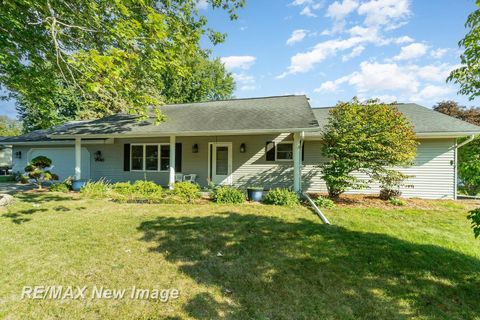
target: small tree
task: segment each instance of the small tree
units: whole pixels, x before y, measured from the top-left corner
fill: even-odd
[[[469,195],[476,196],[480,191],[480,139],[476,137],[476,139],[460,148],[458,154],[458,173],[461,183],[461,190]]]
[[[38,189],[42,189],[42,183],[46,181],[54,180],[58,180],[58,176],[46,169],[52,166],[52,160],[44,156],[38,156],[31,160],[31,162],[25,167],[25,171],[30,179],[34,179]]]
[[[367,188],[366,180],[361,180],[352,174],[356,172],[366,173],[371,179],[377,180],[393,171],[385,169],[394,166],[410,166],[416,154],[417,143],[413,128],[408,119],[393,106],[381,103],[377,100],[370,100],[366,102],[361,102],[355,98],[350,102],[340,103],[330,111],[329,121],[325,127],[323,138],[322,152],[329,160],[321,166],[323,170],[323,178],[327,185],[329,197],[336,198],[350,188],[356,189]]]

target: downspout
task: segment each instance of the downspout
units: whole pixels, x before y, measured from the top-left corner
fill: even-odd
[[[330,225],[330,223],[326,216],[325,216],[315,203],[308,195],[307,193],[303,193],[304,196],[308,201],[312,207],[314,211],[320,218],[324,224]]]
[[[454,151],[455,155],[453,156],[455,157],[454,162],[454,200],[457,200],[458,177],[458,149],[463,146],[469,143],[475,139],[475,135],[470,135],[466,140],[459,144],[456,144]]]

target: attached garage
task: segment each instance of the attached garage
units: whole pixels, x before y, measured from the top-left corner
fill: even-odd
[[[75,174],[75,152],[74,147],[58,147],[54,148],[32,148],[28,151],[27,160],[28,161],[38,156],[45,156],[51,159],[53,167],[51,171],[59,176],[59,180],[63,180],[69,177],[73,177]],[[90,179],[90,153],[86,148],[82,148],[81,167],[82,174],[82,178],[86,179]]]

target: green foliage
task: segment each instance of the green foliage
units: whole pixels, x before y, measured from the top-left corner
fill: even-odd
[[[70,190],[67,184],[63,182],[61,183],[56,183],[51,185],[49,189],[50,191],[55,192],[59,192],[66,193]]]
[[[179,182],[175,183],[172,192],[172,194],[178,197],[186,202],[192,203],[193,202],[197,199],[199,198],[200,187],[196,184],[187,181],[185,182]]]
[[[459,46],[462,50],[462,54],[460,55],[461,65],[460,67],[452,71],[447,80],[455,83],[460,86],[459,94],[466,95],[472,100],[480,95],[480,81],[479,83],[480,67],[480,44],[479,40],[480,36],[480,9],[477,9],[469,15],[465,24],[465,28],[470,28],[465,37],[459,41]],[[480,5],[480,1],[476,0],[478,6]]]
[[[389,200],[389,199],[401,196],[402,193],[400,189],[402,187],[413,187],[413,185],[409,185],[405,184],[405,180],[411,177],[398,171],[385,169],[384,171],[375,173],[373,177],[372,181],[377,181],[380,185],[380,192],[379,197],[384,200]]]
[[[405,206],[406,204],[407,203],[403,200],[396,197],[392,197],[388,199],[389,203],[395,206]]]
[[[222,204],[238,204],[243,203],[246,201],[246,197],[244,193],[240,190],[236,188],[228,186],[223,186],[216,188],[212,194],[212,198],[214,202]]]
[[[109,196],[110,189],[111,187],[109,183],[102,179],[101,179],[97,181],[89,181],[80,189],[80,193],[86,197],[94,199],[105,198]]]
[[[19,122],[10,118],[6,116],[0,116],[0,136],[16,136],[21,134],[21,126]]]
[[[462,120],[476,125],[480,125],[480,107],[472,107],[468,108],[464,106],[460,106],[457,102],[450,100],[448,101],[443,101],[436,104],[432,109],[436,111]]]
[[[314,200],[314,201],[316,205],[320,208],[326,208],[328,209],[333,208],[335,207],[335,203],[330,199],[321,196]]]
[[[461,190],[469,195],[475,196],[480,193],[480,139],[478,136],[476,139],[458,149],[458,174],[460,179],[461,185]]]
[[[112,185],[112,190],[116,193],[120,194],[121,195],[128,195],[134,192],[134,189],[131,183],[129,182],[119,182]]]
[[[211,51],[201,47],[201,40],[206,37],[215,45],[224,41],[225,36],[208,28],[206,16],[200,15],[197,6],[199,0],[143,0],[121,1],[98,0],[58,1],[36,1],[26,0],[19,3],[15,1],[2,2],[0,25],[0,85],[7,89],[11,98],[16,98],[18,111],[23,121],[25,131],[44,128],[73,119],[95,118],[120,112],[136,114],[146,117],[149,107],[172,102],[200,101],[230,97],[234,88],[233,78],[220,61],[211,59]],[[244,0],[208,0],[209,6],[227,11],[231,19],[237,19],[236,11],[244,5]],[[156,114],[157,120],[162,120],[159,110]]]
[[[295,192],[290,191],[287,189],[278,188],[268,191],[263,200],[265,204],[273,205],[286,206],[294,206],[299,204],[299,201],[297,196]]]
[[[46,181],[54,180],[58,180],[58,176],[46,169],[52,165],[52,160],[44,156],[38,156],[31,160],[29,164],[25,167],[25,171],[28,175],[29,178],[34,180],[37,185],[39,189],[42,189],[42,183]]]
[[[470,221],[471,219],[471,225],[476,239],[477,238],[480,236],[480,208],[478,208],[470,211],[467,217]]]
[[[321,166],[323,173],[322,178],[326,181],[330,198],[336,198],[348,189],[361,189],[367,187],[366,181],[360,180],[351,173],[360,172],[368,175],[372,178],[380,176],[385,173],[386,167],[411,165],[416,153],[417,142],[413,128],[408,119],[393,106],[381,103],[377,100],[370,100],[366,102],[361,102],[355,98],[349,103],[340,102],[330,112],[330,116],[323,135],[322,152],[329,160]]]

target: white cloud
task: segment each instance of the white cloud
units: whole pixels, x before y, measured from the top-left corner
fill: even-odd
[[[197,5],[200,10],[204,10],[207,9],[209,4],[208,4],[207,0],[198,0]]]
[[[348,15],[356,9],[358,8],[359,4],[356,0],[343,0],[343,2],[336,1],[334,2],[328,7],[326,16],[336,20],[342,20]]]
[[[229,70],[240,69],[246,70],[250,68],[255,62],[256,61],[256,57],[252,56],[229,56],[225,57],[221,58],[222,63],[224,63],[226,68]]]
[[[300,13],[300,15],[302,15],[310,17],[316,17],[318,16],[314,13],[312,11],[309,6],[304,7],[303,9]]]
[[[307,4],[312,4],[313,2],[313,0],[295,0],[290,4],[294,6],[299,6]]]
[[[403,37],[399,37],[395,39],[394,38],[394,43],[398,44],[402,44],[414,42],[415,40],[412,38],[408,36],[401,36]]]
[[[451,88],[446,86],[428,85],[427,85],[416,95],[412,96],[411,99],[413,101],[438,101],[452,93],[455,91]]]
[[[308,30],[303,29],[293,30],[292,34],[285,44],[290,45],[292,45],[298,42],[300,42],[307,36],[308,32]]]
[[[256,82],[254,77],[250,75],[243,73],[233,73],[232,75],[237,85],[239,90],[244,91],[248,91],[255,90],[256,88]]]
[[[431,51],[430,54],[433,58],[438,59],[442,58],[449,50],[446,48],[439,48]]]
[[[382,26],[388,25],[394,26],[400,21],[409,17],[411,13],[410,10],[410,0],[371,0],[361,4],[357,11],[359,15],[365,16],[364,24],[371,26],[373,25]]]
[[[402,47],[400,52],[397,56],[393,57],[393,59],[398,61],[403,60],[408,60],[418,58],[426,54],[428,49],[428,46],[424,44],[420,43],[413,43],[409,45]]]
[[[314,89],[314,92],[319,93],[327,93],[336,92],[337,90],[337,83],[336,83],[333,81],[327,81],[323,83],[322,83],[319,88]]]
[[[345,55],[342,56],[342,61],[345,62],[351,59],[360,55],[365,49],[365,47],[363,46],[357,46],[359,47],[355,47],[349,54]]]

